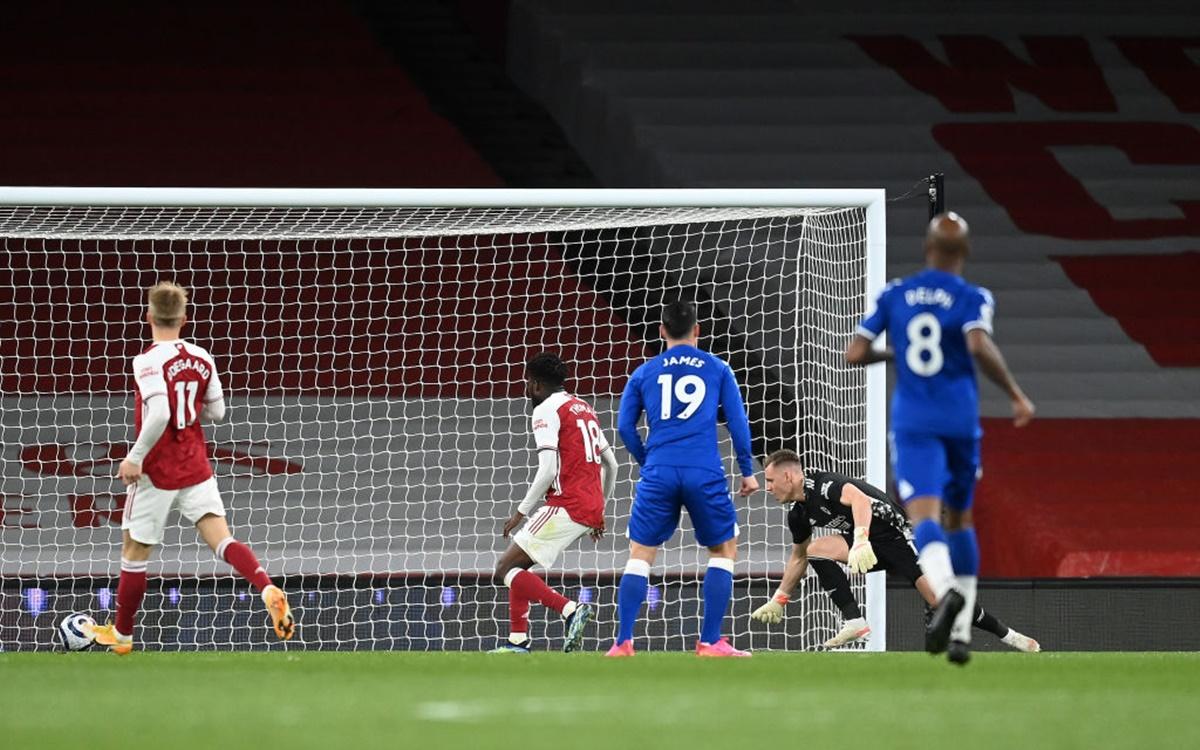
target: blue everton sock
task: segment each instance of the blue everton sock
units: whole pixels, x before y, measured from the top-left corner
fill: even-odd
[[[948,532],[947,539],[952,566],[955,574],[959,576],[977,576],[979,568],[979,559],[980,555],[976,533],[972,527]]]
[[[935,519],[927,518],[916,525],[914,529],[914,543],[919,553],[929,544],[935,542],[947,543],[947,536],[939,523]]]
[[[646,599],[648,587],[649,564],[642,560],[630,559],[619,582],[618,597],[618,608],[619,626],[616,640],[618,644],[632,639],[635,626],[642,605]]]
[[[954,571],[949,552],[946,535],[940,524],[935,519],[927,518],[917,524],[914,530],[914,543],[918,551],[918,562],[924,576],[933,589],[935,595],[939,600],[951,589],[955,587]]]
[[[702,590],[704,603],[701,636],[701,642],[710,644],[715,643],[721,638],[721,628],[732,595],[734,560],[727,558],[714,557],[710,559],[703,582]]]

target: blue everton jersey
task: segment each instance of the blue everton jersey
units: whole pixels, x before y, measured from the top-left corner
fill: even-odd
[[[718,357],[689,345],[677,345],[644,363],[631,375],[621,399],[618,422],[618,432],[629,451],[641,466],[666,466],[711,468],[723,473],[724,469],[717,442],[717,425],[719,414],[723,414],[734,445],[739,467],[743,476],[753,476],[750,429],[741,394],[731,368]],[[642,412],[647,415],[648,437],[644,445],[637,428]]]
[[[874,309],[862,322],[856,332],[871,340],[886,330],[895,354],[896,386],[892,403],[891,430],[896,433],[910,432],[953,437],[974,437],[979,435],[978,394],[973,360],[967,348],[966,333],[976,327],[991,334],[994,304],[991,294],[985,289],[972,285],[957,275],[934,269],[927,269],[909,277],[892,281],[881,293]]]

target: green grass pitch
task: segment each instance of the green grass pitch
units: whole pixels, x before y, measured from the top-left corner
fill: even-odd
[[[376,748],[670,748],[945,748],[1200,748],[1200,654],[978,654],[965,670],[924,654],[760,653],[750,660],[700,660],[688,654],[640,654],[632,660],[607,660],[598,654],[362,653],[137,653],[124,659],[108,654],[0,654],[0,745],[6,748],[258,748],[349,750]]]

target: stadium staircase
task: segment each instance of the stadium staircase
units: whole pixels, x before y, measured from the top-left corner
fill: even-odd
[[[386,0],[359,0],[358,8],[380,43],[423,89],[435,110],[444,114],[510,187],[596,187],[595,177],[565,141],[557,123],[536,103],[514,85],[503,68],[504,14],[491,11],[498,6],[485,2],[465,3],[448,0],[421,0],[400,4]]]
[[[597,9],[564,0],[513,0],[509,21],[508,64],[513,79],[551,112],[605,186],[721,186],[886,187],[891,197],[907,195],[918,177],[937,170],[946,173],[950,206],[971,221],[976,251],[967,273],[997,296],[997,339],[1041,412],[1036,426],[1016,432],[1004,418],[1008,405],[996,389],[984,384],[985,468],[977,519],[985,542],[984,574],[996,576],[1200,575],[1194,536],[1200,525],[1194,494],[1200,487],[1200,244],[1200,109],[1196,38],[1176,38],[1194,19],[1190,3],[1094,3],[1085,14],[1025,13],[1004,2],[978,2],[949,16],[941,2],[908,3],[902,12],[882,0],[851,0],[833,8],[781,1],[614,0]],[[926,206],[920,187],[912,198],[889,204],[889,273],[897,277],[919,268]]]

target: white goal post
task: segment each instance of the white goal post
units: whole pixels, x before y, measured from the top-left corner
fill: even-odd
[[[702,344],[735,367],[750,414],[757,463],[773,448],[794,447],[811,467],[842,471],[886,485],[884,369],[847,367],[841,350],[885,279],[885,198],[883,189],[297,189],[0,187],[0,325],[8,342],[0,377],[3,445],[0,471],[0,649],[50,649],[56,619],[78,610],[102,620],[113,613],[123,491],[112,475],[132,439],[130,359],[144,342],[144,288],[170,278],[191,290],[190,336],[212,351],[226,387],[229,417],[206,430],[232,527],[292,593],[299,624],[298,638],[285,646],[269,640],[247,586],[178,523],[153,557],[138,642],[148,648],[479,649],[506,629],[506,600],[489,573],[504,544],[498,533],[533,474],[527,403],[520,393],[523,363],[538,350],[559,351],[573,371],[567,388],[593,403],[614,446],[616,404],[628,373],[657,350],[657,314],[664,303],[684,296],[701,308]],[[810,573],[781,626],[751,624],[746,614],[773,590],[790,547],[783,510],[763,493],[738,501],[740,534],[734,605],[724,627],[739,647],[814,649],[835,629],[839,618]],[[625,532],[637,467],[622,449],[619,488],[607,504],[610,536],[596,547],[585,539],[547,575],[548,583],[601,605],[599,622],[584,644],[593,649],[609,642],[615,628],[615,583],[626,557]],[[703,556],[686,523],[660,555],[637,641],[652,650],[688,648],[697,636]],[[851,576],[872,628],[867,650],[886,649],[885,575]],[[532,635],[554,646],[562,627],[534,609]]]

